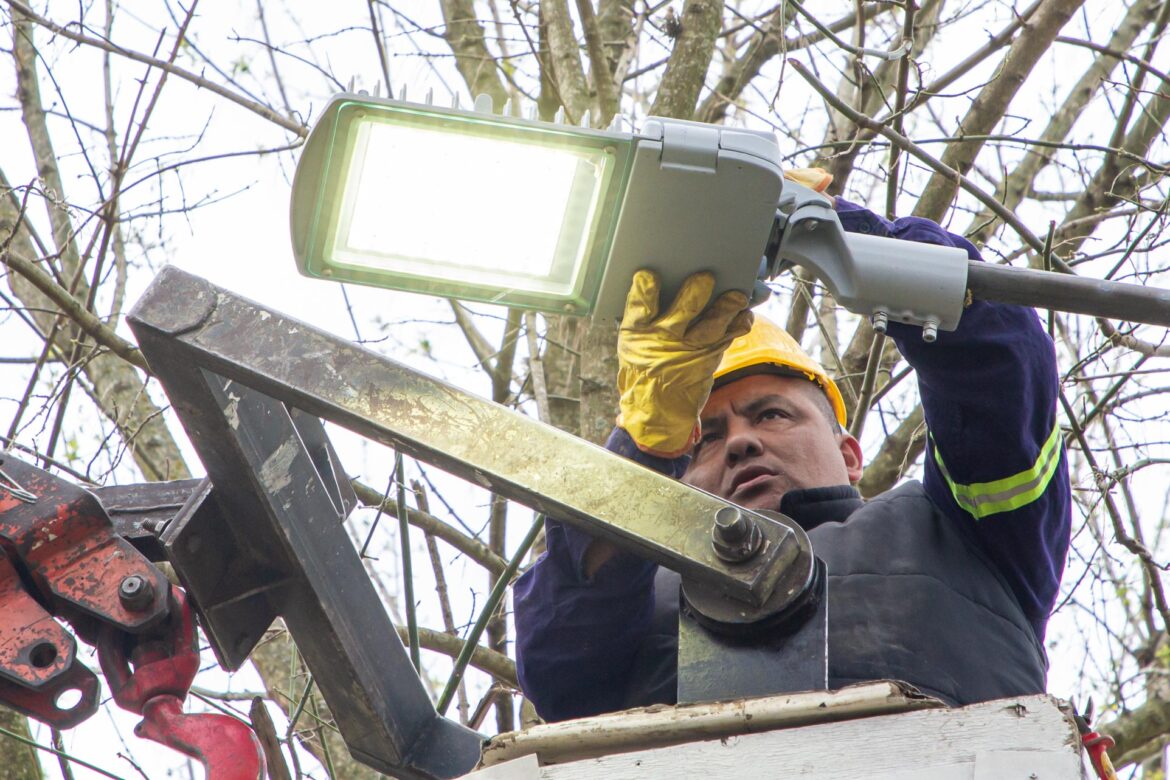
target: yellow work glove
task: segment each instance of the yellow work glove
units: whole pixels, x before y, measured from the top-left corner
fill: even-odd
[[[833,180],[833,175],[821,169],[815,168],[797,168],[784,171],[783,177],[823,194]]]
[[[708,308],[714,285],[714,275],[704,272],[689,275],[668,311],[659,317],[659,279],[652,271],[636,271],[629,293],[618,339],[620,411],[617,424],[625,429],[642,451],[665,457],[676,457],[686,452],[697,440],[699,414],[710,393],[716,368],[731,340],[750,331],[752,316],[745,293],[727,290]]]

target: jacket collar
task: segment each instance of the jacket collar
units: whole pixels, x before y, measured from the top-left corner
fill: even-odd
[[[836,486],[820,487],[792,490],[784,494],[780,502],[779,511],[795,520],[804,530],[808,531],[825,522],[844,522],[851,514],[859,509],[863,503],[858,492],[850,484]]]

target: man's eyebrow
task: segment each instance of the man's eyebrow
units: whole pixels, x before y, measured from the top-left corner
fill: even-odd
[[[753,416],[764,408],[778,404],[790,408],[792,404],[791,400],[782,394],[769,394],[753,400],[742,408],[742,413]],[[716,425],[724,424],[725,413],[720,413],[715,415],[700,417],[700,428],[705,428]]]
[[[723,424],[724,418],[724,414],[716,414],[718,415],[704,416],[700,416],[699,423],[701,429],[706,429],[714,426]]]
[[[752,401],[743,407],[743,411],[749,415],[754,415],[764,408],[778,404],[787,407],[791,407],[792,403],[790,399],[783,395],[779,394],[770,394],[760,397]]]

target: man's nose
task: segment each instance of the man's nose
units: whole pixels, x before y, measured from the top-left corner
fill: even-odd
[[[734,466],[742,460],[760,456],[763,452],[763,447],[757,434],[752,426],[744,424],[730,426],[725,447],[725,456],[728,466]]]

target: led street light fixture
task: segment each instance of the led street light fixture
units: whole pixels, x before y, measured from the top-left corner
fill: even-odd
[[[633,272],[644,267],[660,274],[664,308],[689,274],[702,270],[714,273],[716,293],[733,288],[749,293],[754,304],[768,296],[764,282],[793,264],[804,266],[850,311],[872,319],[876,330],[893,320],[922,326],[926,341],[957,326],[967,296],[1170,326],[1170,291],[969,261],[961,249],[844,232],[829,199],[783,177],[773,134],[650,116],[638,132],[603,130],[495,115],[485,95],[471,111],[342,93],[329,103],[307,140],[294,178],[291,215],[294,256],[302,273],[315,277],[598,318],[620,318]]]
[[[773,225],[783,184],[776,143],[770,134],[651,117],[638,134],[493,115],[482,98],[474,111],[343,94],[333,99],[310,134],[295,175],[291,213],[294,253],[301,273],[315,277],[577,315],[620,317],[631,276],[640,267],[659,271],[668,296],[695,270],[714,271],[718,289],[753,289]]]

